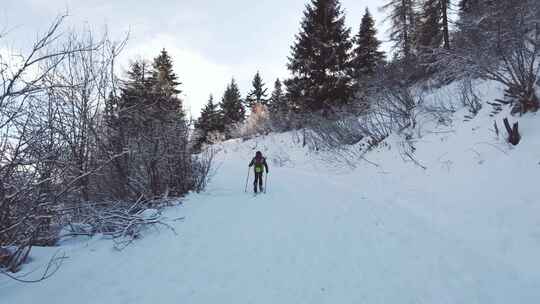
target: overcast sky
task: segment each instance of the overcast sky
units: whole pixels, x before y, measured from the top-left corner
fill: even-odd
[[[275,79],[287,77],[286,63],[295,35],[298,31],[306,0],[161,0],[157,1],[111,0],[1,0],[0,11],[0,28],[8,28],[10,34],[1,44],[8,40],[11,47],[24,45],[30,41],[61,12],[69,11],[68,26],[79,27],[86,24],[101,30],[106,24],[112,37],[119,39],[129,31],[130,35],[129,43],[121,59],[124,67],[132,59],[142,58],[153,59],[163,47],[173,56],[176,71],[182,82],[183,97],[187,107],[195,117],[212,92],[218,101],[233,76],[238,82],[243,95],[250,89],[252,76],[259,70],[270,91]],[[386,40],[384,17],[379,8],[384,2],[380,0],[341,0],[346,13],[348,26],[352,28],[353,35],[357,33],[365,7],[369,7],[377,22],[379,39]]]

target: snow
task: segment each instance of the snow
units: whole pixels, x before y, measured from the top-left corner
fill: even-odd
[[[485,107],[475,119],[464,123],[465,109],[457,110],[450,126],[439,125],[428,116],[422,116],[415,138],[415,158],[426,170],[409,161],[404,161],[399,152],[403,136],[392,135],[382,146],[364,156],[372,163],[360,160],[355,168],[348,168],[325,153],[313,153],[300,146],[294,133],[276,134],[247,141],[235,140],[216,146],[220,151],[217,157],[220,168],[205,193],[189,195],[182,206],[168,209],[163,214],[178,235],[166,229],[146,231],[145,236],[122,251],[114,251],[112,242],[98,237],[67,242],[56,248],[36,248],[26,269],[30,271],[45,263],[50,256],[59,250],[68,256],[58,273],[44,282],[27,285],[0,278],[0,303],[21,304],[40,302],[61,304],[108,303],[488,303],[540,303],[540,186],[540,118],[534,114],[510,118],[519,121],[523,140],[514,148],[504,142],[503,114],[489,118],[490,106]],[[256,150],[261,150],[269,159],[268,194],[256,196],[243,192],[248,163]],[[452,85],[426,95],[427,102],[457,103],[456,86]],[[480,96],[485,102],[503,94],[501,88],[488,82],[476,83]],[[495,119],[502,134],[498,139],[493,130]]]
[[[160,214],[160,211],[156,209],[147,209],[140,212],[139,212],[138,216],[145,220],[151,220],[159,218]]]

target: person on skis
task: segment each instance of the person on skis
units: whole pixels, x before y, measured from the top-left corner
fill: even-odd
[[[254,185],[254,192],[257,193],[257,183],[259,186],[259,191],[263,193],[263,173],[265,169],[267,174],[269,173],[268,166],[266,160],[260,151],[257,151],[255,156],[250,163],[249,166],[250,167],[254,166],[254,169],[255,177],[253,185]]]

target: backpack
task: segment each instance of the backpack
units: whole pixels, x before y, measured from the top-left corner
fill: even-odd
[[[265,161],[264,157],[259,158],[261,159],[255,158],[254,161],[254,168],[256,173],[262,173],[264,168],[263,169],[264,161]]]

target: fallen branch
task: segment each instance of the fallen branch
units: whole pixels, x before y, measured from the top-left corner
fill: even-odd
[[[58,256],[58,252],[56,252],[46,265],[45,269],[39,278],[31,280],[27,280],[23,278],[35,272],[37,269],[21,276],[16,276],[1,268],[0,269],[0,274],[5,276],[16,281],[23,283],[35,283],[40,282],[49,278],[55,274],[59,269],[63,261],[68,258],[64,253],[62,256]]]

